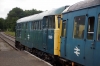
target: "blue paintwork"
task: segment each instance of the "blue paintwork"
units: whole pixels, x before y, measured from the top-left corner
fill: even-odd
[[[60,49],[61,47],[60,53],[61,51],[61,57],[66,57],[66,53],[65,42],[65,37],[61,37],[61,44]]]
[[[64,59],[68,59],[72,61],[76,62],[85,66],[100,66],[100,60],[99,62],[100,58],[100,53],[99,49],[100,51],[99,45],[100,47],[100,41],[97,41],[96,39],[97,27],[98,23],[97,25],[98,20],[98,16],[100,12],[100,6],[96,6],[98,7],[93,7],[81,10],[73,11],[74,12],[64,13],[63,16],[63,20],[65,20],[69,23],[66,24],[68,24],[66,28],[67,30],[67,38],[65,41],[65,37],[62,37],[61,40],[62,44],[61,45],[61,57],[66,58]],[[84,39],[77,39],[73,38],[73,34],[74,26],[73,28],[74,24],[74,17],[84,15],[85,15],[88,14],[88,16],[86,16],[85,25]],[[90,17],[91,17],[94,16],[95,18],[94,29],[94,33],[93,40],[88,40],[87,37],[88,19]],[[80,54],[78,57],[74,52],[75,50],[74,49],[76,46],[79,50],[80,48]],[[66,48],[64,51],[64,46],[65,46],[64,44],[66,40]],[[96,49],[91,49],[91,47],[94,48]],[[94,45],[90,44],[93,43],[94,43]],[[68,22],[67,20],[68,18]],[[66,52],[65,51],[66,49]],[[65,55],[66,54],[66,57]]]
[[[44,29],[43,32],[43,51],[51,54],[54,54],[54,30],[52,29]],[[52,39],[49,38],[49,36],[52,36]]]
[[[100,41],[96,41],[95,44],[94,48],[95,46],[94,54],[94,66],[100,66],[100,60],[99,62],[100,58]],[[97,16],[96,14],[97,18],[99,13],[100,15],[100,7],[97,7]],[[95,25],[99,25],[98,24],[97,22],[99,21],[97,21]],[[95,26],[96,28],[98,27],[96,26]],[[95,38],[96,40],[96,35]],[[96,29],[96,31],[97,31],[97,30]]]

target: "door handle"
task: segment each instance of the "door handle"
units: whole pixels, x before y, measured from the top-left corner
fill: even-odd
[[[96,49],[94,47],[94,43],[91,43],[92,46],[91,49]]]
[[[91,43],[92,46],[94,46],[94,43]]]

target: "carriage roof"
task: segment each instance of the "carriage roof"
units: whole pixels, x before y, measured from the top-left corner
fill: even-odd
[[[62,7],[48,11],[47,11],[37,14],[26,17],[22,18],[18,20],[17,19],[17,23],[23,22],[34,21],[38,20],[42,20],[44,16],[54,15],[59,14],[61,14],[66,7],[67,7],[69,6],[64,6]]]
[[[72,5],[67,9],[64,10],[63,13],[69,12],[82,9],[95,6],[100,5],[100,0],[83,0],[85,1],[81,1]]]

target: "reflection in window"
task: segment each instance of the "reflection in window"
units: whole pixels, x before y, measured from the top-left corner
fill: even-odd
[[[81,16],[78,16],[74,18],[74,35],[73,33],[74,37],[75,38],[83,39],[84,38],[84,34],[85,24],[85,15]]]
[[[100,41],[100,16],[99,14],[98,21],[98,27],[97,36],[97,40]]]
[[[65,37],[66,31],[66,21],[63,21],[62,24],[62,31],[61,36],[64,37]]]
[[[93,17],[89,17],[88,20],[88,27],[87,31],[88,29],[87,35],[87,39],[93,40],[91,39],[93,39],[94,29],[94,24],[95,18]]]

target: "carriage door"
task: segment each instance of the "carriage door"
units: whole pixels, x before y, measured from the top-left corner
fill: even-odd
[[[45,17],[44,20],[43,33],[43,50],[46,51],[47,51],[47,46],[48,34],[48,26],[49,20],[48,22],[48,17]]]
[[[73,37],[73,46],[72,44],[73,48],[73,50],[72,54],[73,52],[72,57],[73,61],[74,61],[83,65],[84,65],[84,49],[85,43],[84,38],[84,34],[85,30],[84,32],[85,28],[86,16],[84,15],[78,15],[80,16],[75,16],[74,19],[74,24]],[[81,11],[84,13],[87,13],[83,11]]]
[[[97,30],[96,33],[97,31],[96,37],[96,41],[94,45],[94,66],[100,66],[100,60],[99,62],[100,58],[100,7],[98,8],[98,12],[97,16],[98,20],[95,22],[97,22],[96,26],[97,24],[96,28],[97,26]]]
[[[66,20],[62,22],[62,26],[61,39],[61,57],[65,57],[66,55],[66,40],[67,36],[66,38],[67,34],[66,33],[67,29],[66,31],[67,27],[67,25],[66,27],[67,23]]]
[[[95,48],[94,50],[95,46],[94,48],[95,40],[95,36],[96,30],[95,32],[96,28],[95,24],[96,22],[96,17],[95,19],[96,15],[96,8],[93,8],[88,10],[87,18],[87,22],[85,23],[87,23],[86,28],[86,34],[85,32],[86,38],[85,51],[85,66],[93,66],[94,61],[93,63],[94,58],[93,55]]]

